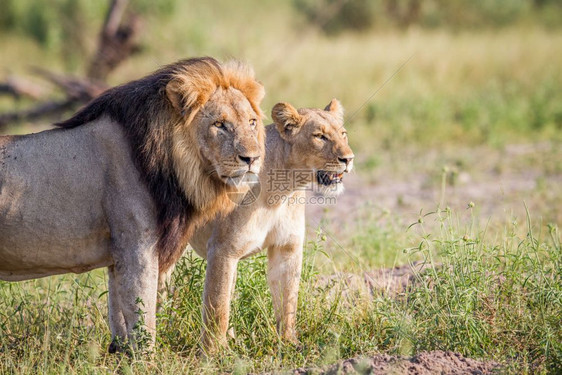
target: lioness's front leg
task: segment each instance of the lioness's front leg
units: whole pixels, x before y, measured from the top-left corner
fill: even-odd
[[[238,261],[238,259],[226,257],[219,254],[215,249],[209,249],[204,290],[202,311],[203,317],[202,340],[203,350],[207,353],[213,352],[217,346],[226,346],[226,334],[229,322],[230,305],[232,293]]]
[[[282,339],[293,342],[297,341],[295,329],[299,285],[302,266],[302,244],[290,244],[283,246],[271,246],[268,250],[268,281],[271,291],[276,318],[278,332]]]

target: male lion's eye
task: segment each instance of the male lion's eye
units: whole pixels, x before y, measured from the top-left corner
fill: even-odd
[[[257,124],[257,120],[255,119],[251,119],[249,122],[249,123],[251,127],[255,127]]]
[[[319,134],[314,134],[314,138],[315,137],[319,139],[324,141],[328,141],[328,139],[324,134],[318,133]]]
[[[218,128],[222,128],[224,127],[224,123],[221,121],[217,121],[213,123],[214,126]]]

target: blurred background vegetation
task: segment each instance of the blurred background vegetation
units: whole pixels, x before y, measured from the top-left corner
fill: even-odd
[[[412,141],[427,146],[450,142],[503,143],[526,137],[551,138],[562,128],[562,104],[560,87],[562,59],[562,0],[343,0],[241,1],[214,0],[207,2],[168,0],[158,1],[136,0],[129,3],[128,12],[140,15],[142,22],[139,49],[109,76],[111,86],[142,76],[162,65],[184,57],[210,55],[222,59],[233,57],[252,62],[268,91],[264,107],[266,111],[277,101],[290,101],[299,106],[321,106],[332,97],[340,97],[348,111],[349,126],[356,128],[362,136],[352,137],[360,148],[362,139],[386,147]],[[99,31],[110,2],[79,0],[4,0],[0,17],[0,77],[27,74],[30,66],[38,66],[62,73],[84,74],[99,37]],[[0,100],[0,111],[26,108],[31,102],[24,98],[14,101],[3,96]],[[5,132],[24,132],[37,128],[24,123],[11,126]],[[369,97],[407,61],[406,65],[368,102]],[[42,121],[44,126],[54,119]]]
[[[301,16],[313,26],[317,27],[327,34],[332,35],[348,31],[361,32],[376,30],[402,29],[412,26],[416,26],[428,29],[445,28],[455,31],[463,30],[494,29],[515,25],[529,25],[538,24],[546,28],[559,28],[562,20],[562,1],[558,0],[395,0],[291,0],[291,4],[296,16]],[[0,28],[3,32],[16,33],[30,38],[46,49],[83,48],[83,43],[95,22],[102,19],[109,2],[80,0],[50,0],[46,1],[26,0],[4,0],[2,12],[0,16]],[[171,16],[179,11],[193,8],[194,2],[182,2],[178,0],[163,0],[155,2],[147,0],[136,0],[131,4],[134,10],[151,17],[162,18]],[[240,8],[252,8],[252,14],[263,2],[244,1],[237,4]],[[214,0],[204,5],[210,9],[226,5],[228,3]],[[269,1],[268,7],[276,6],[276,2]],[[281,9],[288,5],[278,4]],[[220,8],[212,11],[220,12]]]
[[[562,222],[562,213],[556,210],[557,194],[552,193],[550,177],[562,174],[562,156],[559,150],[562,134],[562,0],[294,0],[288,1],[260,0],[230,1],[130,0],[124,19],[139,18],[139,35],[132,54],[117,65],[104,80],[110,86],[141,77],[163,65],[185,57],[211,55],[221,60],[236,58],[250,62],[268,91],[262,107],[266,115],[278,101],[288,101],[299,107],[323,107],[334,97],[340,99],[346,109],[346,122],[350,141],[357,155],[356,168],[361,183],[388,184],[390,178],[403,179],[428,178],[419,188],[439,185],[442,166],[449,169],[448,183],[488,181],[509,177],[511,173],[531,173],[527,167],[537,168],[536,187],[549,199],[536,200],[542,215],[556,224]],[[111,1],[63,0],[4,0],[0,20],[0,82],[11,77],[26,77],[37,83],[29,67],[40,67],[48,71],[86,78],[97,50],[102,26]],[[61,114],[30,121],[11,122],[0,129],[0,133],[27,133],[49,128],[51,123],[72,113],[75,105]],[[0,96],[0,112],[25,110],[37,104],[36,98]],[[507,155],[505,149],[518,144],[534,144],[549,154],[525,156],[523,161]],[[421,200],[408,206],[399,195],[391,206],[419,211]],[[63,93],[50,91],[46,99],[63,97]],[[484,147],[477,155],[473,147]],[[456,177],[470,175],[471,180]]]

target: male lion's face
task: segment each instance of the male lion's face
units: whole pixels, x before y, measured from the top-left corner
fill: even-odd
[[[207,167],[209,173],[229,185],[235,187],[241,187],[246,185],[246,174],[258,174],[264,157],[263,134],[263,124],[259,115],[255,112],[247,98],[239,90],[232,88],[225,89],[219,88],[213,93],[208,101],[201,109],[194,119],[196,126],[196,138],[201,154],[209,163]]]
[[[321,192],[326,195],[339,195],[343,190],[343,174],[352,171],[354,155],[348,143],[347,132],[343,125],[343,109],[339,101],[333,99],[324,110],[306,108],[297,110],[288,103],[277,103],[272,110],[272,116],[276,124],[277,129],[283,139],[292,145],[291,150],[292,163],[300,168],[312,170]]]

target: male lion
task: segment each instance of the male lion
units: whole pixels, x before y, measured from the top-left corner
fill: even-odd
[[[145,330],[150,333],[150,347],[154,341],[158,275],[171,267],[181,255],[195,229],[219,213],[226,214],[235,207],[228,197],[229,192],[247,188],[241,181],[247,173],[258,173],[264,151],[264,132],[259,105],[265,92],[249,67],[233,62],[222,64],[211,58],[198,58],[180,61],[165,67],[146,77],[109,90],[94,100],[70,119],[56,125],[62,128],[29,135],[0,137],[0,280],[17,281],[71,272],[78,273],[108,266],[109,282],[109,317],[113,340],[108,350],[114,353],[126,339],[135,346],[135,336]]]
[[[271,111],[274,123],[266,127],[266,153],[264,165],[260,174],[261,193],[253,204],[238,206],[231,214],[216,219],[195,232],[190,242],[195,251],[207,261],[207,267],[203,300],[203,348],[208,352],[214,350],[216,344],[225,345],[231,298],[234,287],[238,261],[267,248],[268,252],[268,281],[272,294],[278,332],[283,339],[296,342],[295,321],[305,230],[305,189],[312,184],[316,184],[324,195],[339,195],[343,190],[342,173],[352,171],[354,155],[348,143],[346,130],[343,126],[343,108],[335,98],[325,109],[296,109],[288,103],[277,103]]]

